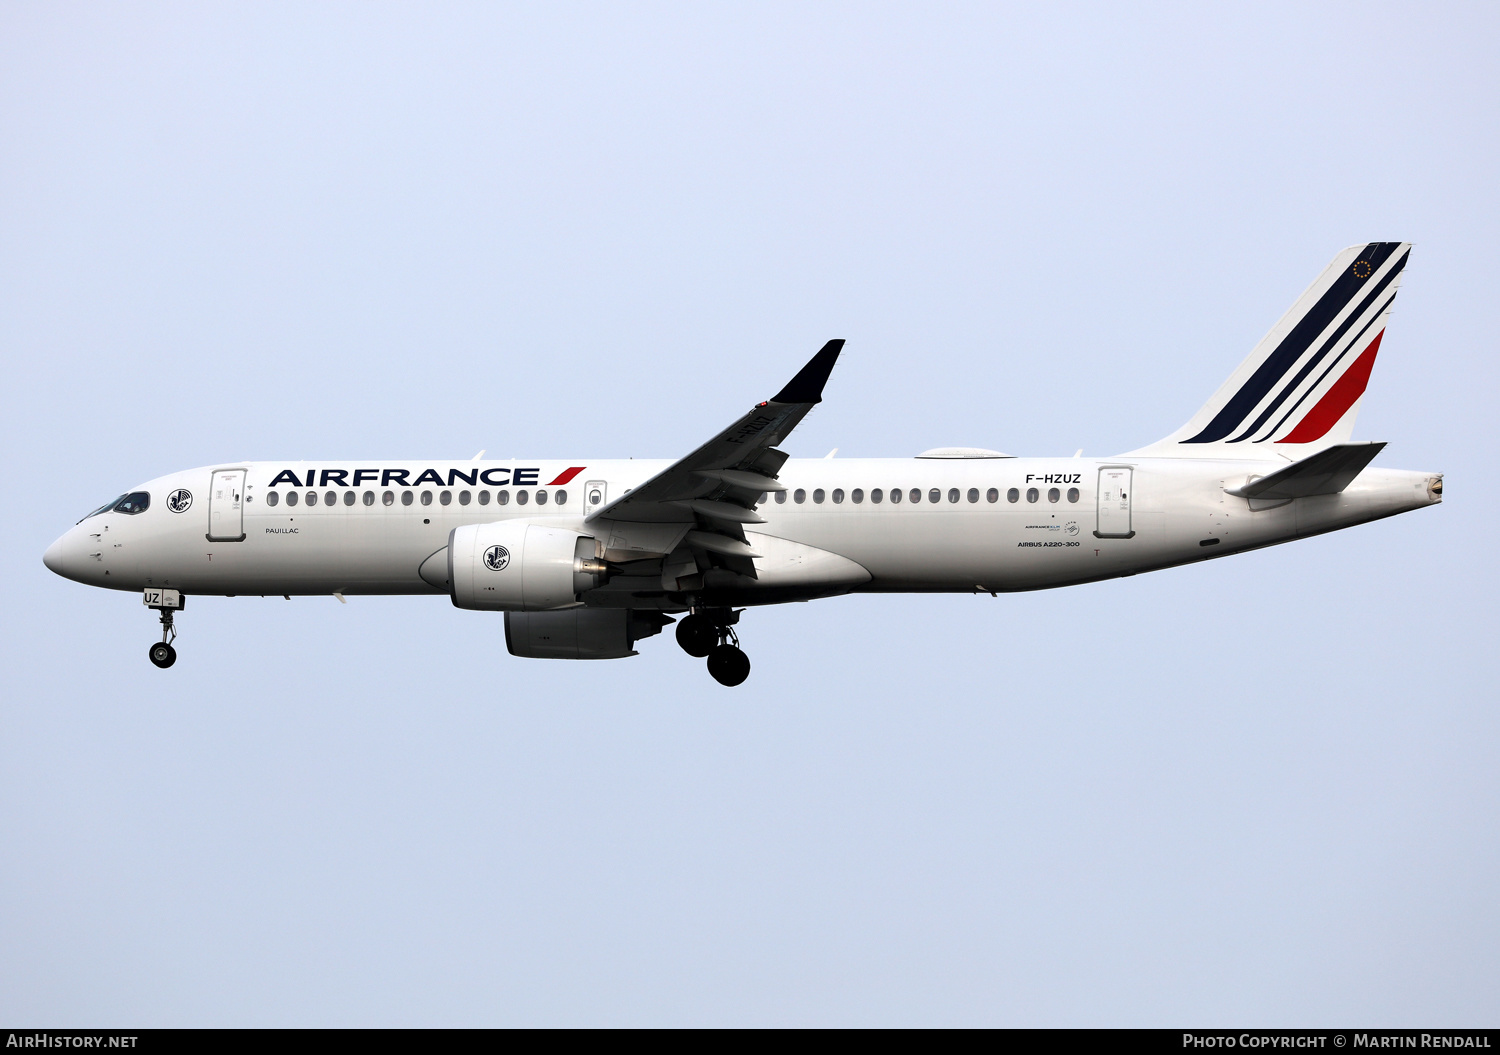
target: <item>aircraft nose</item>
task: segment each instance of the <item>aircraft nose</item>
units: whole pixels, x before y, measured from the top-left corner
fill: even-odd
[[[74,532],[69,532],[52,543],[43,554],[43,562],[48,569],[63,577],[77,580],[81,577],[82,555]]]

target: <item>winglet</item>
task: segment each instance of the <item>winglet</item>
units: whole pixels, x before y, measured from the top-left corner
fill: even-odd
[[[821,402],[822,391],[845,342],[842,338],[827,341],[823,347],[770,402],[813,404]]]

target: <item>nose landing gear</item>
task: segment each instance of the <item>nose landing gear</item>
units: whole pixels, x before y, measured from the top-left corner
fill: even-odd
[[[170,667],[175,663],[177,656],[172,643],[175,639],[174,611],[179,610],[184,606],[184,600],[179,591],[163,589],[146,589],[144,599],[145,605],[159,612],[162,628],[162,641],[151,645],[148,651],[148,657],[153,664],[162,669]]]
[[[677,624],[676,637],[683,650],[696,658],[707,658],[708,671],[715,680],[727,687],[737,686],[747,680],[751,667],[749,659],[739,647],[739,640],[731,625],[738,622],[739,612],[726,609],[696,609]]]
[[[172,610],[161,608],[160,612],[163,629],[163,640],[150,646],[148,653],[149,658],[152,663],[160,668],[168,668],[175,663],[177,656],[171,641],[175,640],[176,632],[173,623]]]

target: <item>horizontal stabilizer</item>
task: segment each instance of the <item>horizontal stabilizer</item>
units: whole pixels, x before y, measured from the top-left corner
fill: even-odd
[[[1367,443],[1342,444],[1328,448],[1270,474],[1233,489],[1226,489],[1228,494],[1249,499],[1280,500],[1341,493],[1385,446],[1384,442]]]

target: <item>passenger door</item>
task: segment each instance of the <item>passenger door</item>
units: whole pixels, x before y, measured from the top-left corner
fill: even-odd
[[[243,541],[246,537],[243,527],[243,508],[245,469],[215,471],[212,476],[209,498],[209,526],[207,537],[209,541]]]
[[[1133,491],[1132,470],[1127,467],[1100,468],[1098,476],[1096,538],[1129,538],[1133,536],[1131,512],[1131,496]]]

